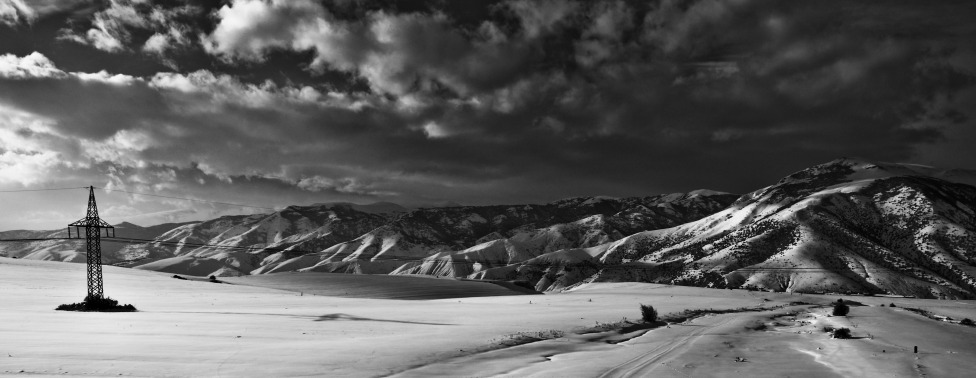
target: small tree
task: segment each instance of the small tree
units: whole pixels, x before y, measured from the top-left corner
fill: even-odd
[[[969,318],[965,318],[960,321],[960,323],[961,325],[972,326],[976,325],[976,323],[974,323],[974,321]]]
[[[848,339],[852,338],[851,332],[849,328],[838,328],[833,331],[833,338],[840,339]]]
[[[842,299],[840,299],[835,303],[832,314],[835,316],[846,316],[849,312],[849,306],[848,306],[844,303]]]
[[[642,318],[645,322],[652,323],[657,321],[658,315],[657,311],[652,307],[654,306],[640,304]]]

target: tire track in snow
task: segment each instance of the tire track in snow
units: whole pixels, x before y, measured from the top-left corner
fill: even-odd
[[[620,377],[645,376],[654,368],[657,367],[657,363],[670,354],[678,350],[686,351],[696,341],[708,331],[725,325],[731,322],[734,318],[733,314],[723,314],[715,317],[723,317],[718,322],[707,326],[696,327],[689,332],[678,339],[671,341],[652,349],[647,352],[605,371],[599,378]],[[648,333],[641,337],[650,336],[654,334]],[[680,373],[677,369],[667,366],[668,367]]]

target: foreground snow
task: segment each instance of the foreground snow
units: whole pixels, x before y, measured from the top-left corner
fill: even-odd
[[[935,313],[976,318],[975,301],[937,301],[879,298],[856,298],[864,303],[899,303],[899,308],[855,307],[850,318],[829,318],[813,309],[816,324],[789,328],[790,321],[766,331],[745,330],[745,326],[772,316],[775,312],[729,314],[700,318],[685,325],[656,329],[616,345],[593,341],[596,336],[578,335],[577,331],[602,323],[639,317],[638,303],[653,304],[662,314],[697,308],[773,307],[797,300],[826,302],[834,298],[679,287],[632,283],[588,285],[569,293],[418,300],[345,298],[311,295],[259,287],[174,279],[168,274],[105,266],[106,294],[122,302],[137,305],[138,313],[77,313],[52,311],[58,304],[76,302],[85,294],[83,264],[0,259],[0,297],[4,301],[0,319],[0,373],[28,373],[45,375],[148,376],[322,376],[444,375],[581,376],[644,374],[657,376],[774,375],[799,369],[807,376],[916,374],[912,370],[952,377],[976,357],[976,329],[929,319],[901,309],[906,306],[925,307]],[[490,349],[516,332],[565,331],[566,337],[503,349]],[[855,321],[854,336],[873,335],[874,339],[832,340],[815,328],[825,323]],[[402,285],[386,280],[355,283],[359,287],[374,285],[370,293],[384,292],[393,298]],[[807,311],[811,306],[794,306],[776,311]],[[923,353],[916,356],[907,351],[917,344]],[[745,357],[750,362],[736,363],[734,357]]]

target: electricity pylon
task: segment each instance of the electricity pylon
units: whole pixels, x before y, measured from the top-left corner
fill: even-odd
[[[99,218],[94,193],[94,188],[90,186],[90,192],[86,216],[68,226],[68,235],[71,239],[71,227],[75,227],[76,234],[80,239],[81,233],[80,229],[84,227],[87,253],[87,276],[88,294],[85,300],[92,299],[99,299],[103,298],[103,279],[101,263],[101,250],[100,246],[101,230],[105,229],[105,237],[115,237],[114,227]]]

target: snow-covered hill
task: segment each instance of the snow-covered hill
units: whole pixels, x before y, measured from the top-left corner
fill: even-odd
[[[223,217],[208,221],[180,226],[158,237],[154,243],[126,247],[119,253],[127,260],[137,261],[132,267],[171,272],[197,273],[214,267],[210,274],[224,276],[299,271],[388,274],[393,273],[415,273],[459,277],[497,265],[518,262],[545,253],[569,247],[596,245],[619,239],[637,232],[673,226],[706,216],[727,207],[737,196],[709,191],[698,191],[690,193],[628,198],[591,197],[567,199],[539,205],[438,207],[408,210],[389,204],[362,206],[346,204],[321,204],[309,206],[293,206],[271,214]],[[490,245],[509,243],[518,246],[510,256],[500,260],[491,251],[479,257],[480,268],[472,268],[471,263],[456,272],[425,268],[428,260],[436,260],[445,254],[474,256],[470,251],[491,249]]]
[[[696,221],[670,228],[644,232],[588,249],[568,249],[543,255],[516,266],[499,267],[479,273],[475,277],[520,279],[535,282],[537,289],[558,289],[589,281],[643,281],[714,287],[752,287],[776,291],[886,293],[927,297],[973,297],[976,292],[976,187],[946,180],[954,177],[936,170],[896,164],[883,164],[842,158],[792,174],[773,185],[742,196],[730,208]]]
[[[699,192],[624,199],[601,197],[573,198],[540,205],[494,206],[476,206],[420,209],[401,214],[388,223],[350,241],[337,244],[320,252],[265,265],[254,273],[268,273],[299,270],[308,271],[358,273],[402,273],[462,277],[481,268],[522,261],[540,254],[580,244],[598,244],[618,239],[636,232],[678,224],[705,216],[727,206],[735,197],[731,195],[711,192]],[[499,255],[501,245],[518,245]],[[451,263],[457,258],[466,261],[460,264]],[[471,251],[482,251],[475,259]],[[447,264],[442,264],[437,261],[447,258]]]
[[[271,214],[223,217],[198,223],[152,227],[154,243],[106,249],[106,262],[129,261],[130,267],[184,274],[230,276],[296,271],[383,274],[416,274],[464,278],[527,281],[538,290],[560,290],[590,281],[641,281],[725,288],[745,287],[779,291],[885,293],[930,297],[976,297],[976,187],[969,185],[976,175],[960,170],[944,171],[930,167],[840,159],[791,174],[773,185],[739,197],[710,191],[628,198],[591,197],[566,199],[546,204],[501,206],[456,206],[407,210],[394,204],[359,205],[339,203],[293,206]],[[78,241],[38,241],[0,244],[0,254],[14,257],[81,262],[85,256]],[[4,238],[51,237],[59,232],[12,231],[0,234]]]
[[[0,256],[36,260],[79,262],[85,262],[86,257],[84,240],[46,240],[7,242],[0,243]],[[153,239],[166,232],[182,225],[178,223],[170,223],[147,227],[143,227],[127,222],[114,225],[116,236],[120,238],[145,239]],[[67,237],[67,228],[59,230],[36,231],[24,230],[4,231],[0,233],[0,240],[7,239],[58,239]],[[130,244],[105,239],[101,242],[103,262],[112,264],[126,259],[122,250]]]

